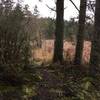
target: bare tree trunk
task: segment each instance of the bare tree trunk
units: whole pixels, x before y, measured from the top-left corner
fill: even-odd
[[[87,0],[81,0],[80,3],[80,7],[79,20],[79,27],[77,36],[77,40],[76,51],[75,55],[74,64],[76,64],[80,65],[82,62],[82,55],[83,51],[84,37],[84,30],[85,24],[86,10]]]
[[[100,72],[100,0],[96,0],[96,5],[95,18],[95,24],[94,29],[95,27],[94,31],[92,43],[92,46],[90,58],[90,71],[91,75],[95,75],[99,70]]]
[[[54,62],[58,62],[62,63],[63,59],[63,40],[64,26],[64,17],[63,19],[64,13],[64,0],[57,0],[56,5],[56,24],[55,37],[54,49],[54,53],[53,62],[56,63]]]

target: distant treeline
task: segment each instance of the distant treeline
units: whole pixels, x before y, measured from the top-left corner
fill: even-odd
[[[31,32],[33,37],[37,37],[36,36],[38,37],[38,34],[41,34],[43,38],[49,39],[53,39],[55,35],[54,36],[55,32],[55,19],[51,18],[41,18],[43,17],[40,18],[36,17],[33,15],[32,19],[34,23],[31,27],[36,30],[32,31],[34,32]],[[64,23],[64,38],[66,39],[70,39],[73,40],[71,39],[76,38],[78,27],[78,21],[77,21],[73,18],[72,17],[69,21],[65,20]],[[90,40],[91,39],[91,35],[93,32],[93,24],[92,24],[89,22],[86,23],[85,32],[85,38],[86,40]]]

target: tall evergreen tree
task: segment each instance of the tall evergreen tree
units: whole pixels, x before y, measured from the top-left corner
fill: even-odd
[[[64,17],[63,19],[64,13],[64,0],[57,0],[56,5],[56,23],[55,36],[54,50],[54,55],[53,60],[54,64],[56,62],[60,62],[60,64],[63,60],[63,40],[64,26]]]
[[[77,40],[76,51],[75,55],[74,64],[79,64],[80,65],[82,61],[83,45],[84,41],[84,30],[85,24],[86,10],[87,0],[80,0],[80,6],[79,19],[79,27],[77,36]]]
[[[96,0],[96,4],[95,15],[95,22],[94,29],[95,27],[94,31],[92,43],[92,46],[90,58],[90,71],[92,75],[95,75],[99,70],[100,72],[100,0]]]

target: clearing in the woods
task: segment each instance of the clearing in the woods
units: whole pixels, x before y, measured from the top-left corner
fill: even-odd
[[[46,61],[50,61],[51,60],[53,56],[54,44],[54,40],[43,40],[42,43],[42,48],[34,49],[33,49],[32,53],[33,57],[35,60]],[[74,57],[75,51],[75,42],[68,41],[64,41],[63,53],[65,60],[71,60],[71,62]],[[91,44],[91,42],[89,41],[84,41],[84,47],[83,51],[84,49],[83,54],[83,63],[88,63],[90,58]]]

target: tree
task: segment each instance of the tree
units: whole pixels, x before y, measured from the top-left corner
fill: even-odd
[[[21,70],[27,65],[25,64],[29,64],[29,38],[27,32],[23,29],[25,28],[25,24],[24,22],[26,18],[23,11],[22,7],[18,2],[15,7],[14,3],[13,5],[11,1],[12,0],[3,0],[6,2],[2,2],[4,1],[2,0],[1,5],[2,11],[1,9],[0,22],[0,67],[3,66],[5,66],[2,68],[8,68],[6,69],[8,72],[12,72],[8,74],[14,73],[13,74],[15,75],[16,74],[18,69],[20,68]],[[9,71],[8,70],[9,68]]]
[[[94,31],[92,43],[91,53],[90,58],[90,71],[91,75],[95,75],[99,70],[100,72],[100,0],[96,0],[96,4],[95,15],[95,22],[94,29],[95,27]]]
[[[56,5],[56,23],[55,36],[54,50],[53,62],[55,63],[56,62],[60,62],[60,64],[63,60],[63,40],[64,26],[64,18],[63,20],[64,12],[64,0],[57,0]]]
[[[79,27],[77,36],[77,40],[76,51],[75,55],[74,64],[79,64],[80,65],[82,61],[83,45],[84,41],[84,30],[85,24],[86,10],[87,0],[81,0],[80,5],[79,19]]]
[[[78,26],[78,22],[73,19],[75,18],[71,18],[69,21],[65,21],[64,28],[65,26],[64,31],[64,38],[72,41],[76,39],[76,37]],[[73,39],[71,38],[74,37]]]
[[[48,18],[47,22],[48,20],[47,24],[48,22],[48,26],[46,32],[46,38],[49,39],[53,39],[55,30],[55,20],[50,18]]]

